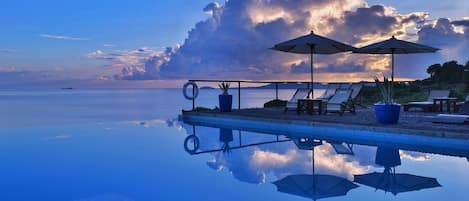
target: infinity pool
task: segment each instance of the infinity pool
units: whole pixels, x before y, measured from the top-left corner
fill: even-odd
[[[162,89],[156,90],[35,91],[9,91],[0,93],[0,158],[2,162],[0,166],[0,200],[204,200],[310,200],[315,198],[325,200],[466,200],[469,183],[468,141],[448,142],[443,140],[441,146],[453,143],[457,145],[446,149],[417,145],[409,148],[408,144],[375,142],[372,137],[365,142],[360,140],[346,141],[333,137],[315,137],[315,133],[294,135],[268,132],[254,132],[241,128],[225,128],[196,125],[179,121],[178,116],[182,108],[190,108],[191,103],[183,99],[180,90]],[[261,92],[245,91],[242,105],[252,107],[261,106],[274,92],[266,90]],[[217,103],[210,95],[216,95],[219,91],[209,91],[200,96],[197,103],[211,107]],[[287,97],[292,92],[285,90],[280,95]]]

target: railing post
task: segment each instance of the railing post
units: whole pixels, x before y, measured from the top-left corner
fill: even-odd
[[[241,82],[238,81],[238,109],[241,109]]]
[[[195,111],[195,88],[193,85],[192,90],[192,97],[194,97],[192,100],[192,111]]]
[[[242,146],[242,141],[241,132],[239,129],[239,136],[238,134],[239,138],[239,146]]]
[[[275,83],[276,93],[276,100],[278,100],[278,83]]]

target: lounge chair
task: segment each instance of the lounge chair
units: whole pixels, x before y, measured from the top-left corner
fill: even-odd
[[[346,155],[354,155],[353,148],[353,144],[350,144],[342,142],[329,142],[337,154]]]
[[[325,101],[326,101],[330,99],[336,92],[339,87],[338,85],[329,85],[325,92],[319,97],[317,98],[322,100]]]
[[[299,99],[303,99],[307,98],[307,97],[311,91],[311,89],[302,88],[298,88],[300,89],[297,89],[291,99],[287,102],[284,112],[285,113],[289,110],[297,110],[298,102]]]
[[[363,86],[361,83],[355,83],[349,88],[352,90],[351,99],[353,99],[353,100],[357,98],[359,94],[360,93]]]
[[[352,85],[353,84],[347,83],[344,83],[340,84],[339,90],[340,89],[350,89]]]
[[[351,98],[352,90],[346,90],[340,89],[336,91],[336,93],[331,98],[330,100],[325,103],[326,107],[325,114],[333,112],[339,113],[341,115],[346,111],[350,111],[351,113],[355,113],[355,107],[351,101],[350,102]]]
[[[448,90],[431,90],[428,97],[427,101],[417,102],[410,102],[406,104],[404,104],[404,111],[408,111],[411,108],[420,108],[427,112],[432,111],[434,110],[433,105],[433,99],[435,98],[444,97],[448,97],[450,93],[450,91]]]
[[[438,114],[437,116],[433,117],[432,118],[432,122],[437,123],[443,123],[460,124],[469,123],[469,101],[467,101],[460,107],[459,114]]]
[[[469,102],[469,95],[467,95],[465,99],[465,101],[459,102],[456,104],[456,109],[454,110],[459,110],[459,108],[461,108],[465,102]]]

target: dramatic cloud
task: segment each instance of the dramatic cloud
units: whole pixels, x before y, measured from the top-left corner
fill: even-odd
[[[455,21],[440,19],[433,23],[428,21],[429,13],[417,12],[403,14],[391,7],[380,5],[369,6],[364,0],[326,0],[314,1],[302,0],[298,1],[280,0],[229,0],[222,5],[218,3],[210,3],[202,10],[210,15],[206,20],[197,23],[193,29],[189,31],[188,36],[180,47],[170,48],[166,51],[135,57],[130,49],[126,55],[113,56],[106,53],[96,58],[109,60],[111,66],[122,68],[116,79],[171,79],[202,78],[259,79],[305,79],[309,77],[309,56],[278,52],[268,49],[277,43],[307,33],[312,30],[319,34],[360,47],[381,40],[387,39],[394,35],[400,39],[414,41],[444,49],[438,55],[416,55],[396,56],[396,71],[398,76],[404,78],[421,78],[425,76],[425,67],[436,62],[440,63],[447,59],[467,59],[463,54],[469,43],[467,39],[467,19]],[[326,56],[315,55],[315,70],[318,81],[357,80],[369,79],[378,72],[390,72],[390,57],[386,55],[359,55],[346,53]]]
[[[469,28],[461,25],[463,21],[451,21],[450,19],[440,18],[431,23],[426,23],[425,25],[421,26],[417,33],[417,42],[441,49],[437,53],[429,54],[400,55],[396,57],[396,68],[397,76],[404,76],[420,78],[428,76],[426,73],[426,68],[430,65],[437,63],[442,63],[451,60],[456,60],[464,64],[469,58],[467,52],[469,52]]]
[[[101,50],[97,50],[86,55],[88,58],[92,58],[106,61],[110,63],[109,67],[114,68],[121,69],[121,74],[115,76],[115,79],[155,79],[159,78],[160,66],[164,63],[168,61],[171,56],[178,47],[173,48],[167,48],[163,51],[159,50],[155,50],[147,47],[142,48],[133,50],[126,50],[116,51],[112,53],[106,53]]]
[[[70,40],[79,41],[90,40],[85,38],[74,37],[62,35],[43,34],[38,35],[43,38],[51,39],[62,40]]]

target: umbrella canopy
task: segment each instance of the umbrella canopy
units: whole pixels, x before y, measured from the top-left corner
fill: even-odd
[[[399,193],[414,191],[431,188],[437,187],[441,186],[435,178],[425,177],[415,175],[407,174],[396,174],[395,172],[391,172],[390,168],[386,168],[383,173],[378,173],[376,172],[367,174],[359,175],[354,175],[354,182],[356,182],[365,185],[388,192],[390,192],[395,195]]]
[[[390,39],[375,43],[360,48],[353,51],[354,53],[373,54],[392,54],[392,67],[391,80],[394,81],[394,54],[401,54],[424,53],[433,53],[439,50],[439,49],[424,45],[397,39],[393,35]]]
[[[291,175],[284,178],[280,180],[273,182],[276,186],[278,191],[311,199],[316,200],[318,199],[346,195],[350,190],[359,187],[347,179],[331,175],[317,175],[299,174],[297,175]]]
[[[286,52],[301,54],[310,54],[311,58],[310,62],[311,80],[311,86],[313,86],[313,54],[332,54],[342,52],[354,51],[356,48],[346,44],[315,34],[312,30],[311,33],[306,35],[301,36],[275,45],[270,49]]]

